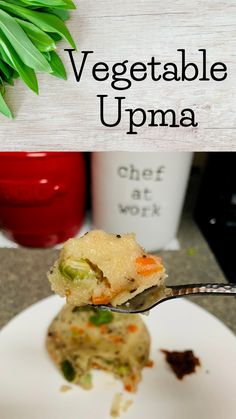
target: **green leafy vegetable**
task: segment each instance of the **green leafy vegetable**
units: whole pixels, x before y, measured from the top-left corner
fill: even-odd
[[[69,381],[73,381],[76,375],[76,373],[74,368],[70,361],[66,360],[65,360],[61,362],[61,370],[65,378]]]
[[[9,118],[12,118],[12,114],[9,108],[4,100],[3,96],[0,92],[0,111],[1,113]]]
[[[5,85],[14,85],[14,79],[19,78],[33,91],[38,94],[37,72],[44,72],[65,80],[67,78],[65,68],[60,58],[56,52],[56,43],[63,38],[76,50],[76,47],[72,37],[64,22],[69,18],[68,10],[77,8],[72,0],[0,0],[0,104],[0,113],[12,119],[12,113],[7,104],[4,98],[5,92]]]
[[[67,79],[66,71],[62,61],[56,52],[53,51],[49,53],[50,55],[49,61],[52,71],[52,75],[65,80]]]
[[[38,93],[38,85],[36,76],[34,70],[24,64],[19,57],[15,52],[11,45],[0,31],[0,51],[2,55],[5,60],[7,59],[7,61],[11,67],[17,71],[20,77],[25,83],[28,87],[36,93]]]
[[[56,46],[54,40],[46,33],[33,24],[29,22],[16,18],[16,20],[20,25],[25,32],[39,51],[44,52],[52,51],[56,49]]]
[[[20,57],[24,64],[37,71],[47,72],[51,72],[51,68],[44,56],[42,55],[27,36],[21,27],[15,19],[10,16],[4,11],[0,10],[0,26],[2,31],[5,35],[19,57]]]
[[[57,16],[61,18],[64,21],[68,19],[69,15],[69,14],[67,10],[55,10],[53,13]],[[47,11],[46,9],[45,11]]]
[[[112,322],[114,316],[113,315],[110,311],[106,310],[97,310],[95,314],[91,316],[90,315],[89,321],[96,326],[99,326],[103,324],[107,324],[111,322]]]
[[[39,11],[32,10],[28,8],[24,8],[20,6],[11,5],[4,1],[0,1],[0,6],[5,10],[12,13],[13,15],[18,16],[29,21],[37,26],[41,29],[46,32],[53,32],[57,33],[63,37],[63,38],[69,42],[72,48],[76,48],[75,44],[67,28],[62,20],[57,16],[52,13],[47,13]]]
[[[9,66],[1,60],[0,61],[0,70],[4,77],[2,78],[6,78],[7,81],[12,76],[12,72]]]

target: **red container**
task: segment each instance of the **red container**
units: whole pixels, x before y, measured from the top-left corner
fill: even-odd
[[[24,246],[41,247],[48,247],[64,241],[77,233],[83,221],[85,209],[85,168],[83,154],[73,152],[42,152],[38,153],[16,152],[0,153],[0,226],[6,236]]]

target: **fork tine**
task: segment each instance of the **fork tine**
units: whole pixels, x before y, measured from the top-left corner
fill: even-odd
[[[164,299],[167,298],[168,292],[169,289],[163,286],[154,286],[145,290],[141,293],[137,295],[125,303],[121,305],[115,306],[110,305],[100,306],[95,306],[96,308],[104,310],[109,310],[114,312],[132,314],[139,313],[143,313],[148,311]]]

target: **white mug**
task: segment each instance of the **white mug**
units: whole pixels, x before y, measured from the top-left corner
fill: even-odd
[[[135,233],[138,241],[147,251],[155,251],[165,248],[175,236],[178,228],[184,198],[192,160],[192,153],[185,152],[95,152],[92,155],[92,193],[93,227],[114,233],[121,234],[129,232]]]

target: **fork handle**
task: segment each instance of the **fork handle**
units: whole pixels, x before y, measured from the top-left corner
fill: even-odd
[[[177,286],[172,286],[168,287],[170,290],[170,296],[173,297],[179,297],[184,295],[201,294],[227,295],[235,295],[236,297],[236,284],[228,283],[230,284],[214,283],[216,284],[189,284]]]

